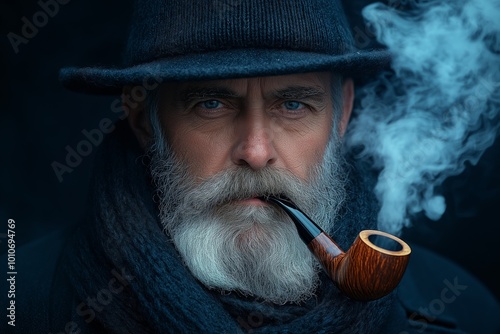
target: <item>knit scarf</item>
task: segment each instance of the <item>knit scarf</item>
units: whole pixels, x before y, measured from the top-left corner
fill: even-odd
[[[375,333],[386,320],[394,298],[393,294],[372,302],[353,301],[342,295],[329,279],[322,274],[321,283],[314,297],[300,304],[275,305],[237,294],[208,290],[193,277],[183,263],[175,248],[160,227],[154,189],[151,185],[147,160],[141,151],[126,122],[119,122],[114,130],[100,146],[92,179],[87,213],[84,221],[77,226],[65,252],[64,267],[72,293],[71,324],[85,333],[299,333]],[[352,181],[349,186],[349,196],[335,235],[341,247],[348,248],[361,229],[372,227],[377,209],[376,202],[370,194],[370,182],[354,162],[349,170]]]

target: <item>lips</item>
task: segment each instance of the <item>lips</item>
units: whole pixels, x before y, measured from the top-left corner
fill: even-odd
[[[251,197],[253,198],[249,198],[238,200],[237,203],[247,205],[255,205],[259,206],[266,205],[266,202],[265,202],[261,199],[258,197]]]
[[[248,205],[263,206],[270,205],[268,199],[270,196],[274,196],[278,198],[283,198],[287,199],[288,198],[281,194],[276,196],[270,193],[265,193],[267,194],[257,195],[253,196],[244,198],[235,198],[230,201],[231,202],[237,204]]]

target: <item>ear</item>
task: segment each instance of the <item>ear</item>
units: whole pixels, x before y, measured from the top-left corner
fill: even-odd
[[[126,86],[123,90],[121,95],[123,108],[128,111],[128,122],[141,147],[145,150],[150,142],[152,138],[152,132],[148,114],[145,101],[135,101],[129,97],[131,97],[131,86]]]
[[[342,111],[342,115],[339,132],[341,138],[344,135],[352,113],[354,97],[354,84],[352,79],[349,78],[344,80],[342,87],[342,94],[343,100],[342,107],[343,105]]]

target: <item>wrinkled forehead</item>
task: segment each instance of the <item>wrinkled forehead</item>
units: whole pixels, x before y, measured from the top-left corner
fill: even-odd
[[[191,94],[204,95],[207,97],[213,96],[243,97],[254,94],[260,94],[264,96],[276,94],[278,92],[284,93],[288,91],[296,95],[302,92],[302,94],[328,94],[330,91],[332,74],[329,72],[310,72],[305,73],[275,76],[269,76],[213,80],[186,81],[180,82],[171,82],[161,85],[160,92],[161,95],[170,94],[174,94],[179,98],[189,98]]]

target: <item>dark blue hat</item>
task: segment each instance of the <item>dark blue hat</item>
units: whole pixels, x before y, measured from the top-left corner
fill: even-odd
[[[124,85],[140,85],[147,77],[170,81],[235,78],[322,71],[334,71],[356,79],[366,77],[388,66],[390,59],[388,52],[383,50],[357,50],[340,0],[137,0],[135,4],[123,66],[112,68],[90,67],[80,68],[63,68],[60,72],[60,79],[65,87],[80,92],[108,94],[119,93]]]

